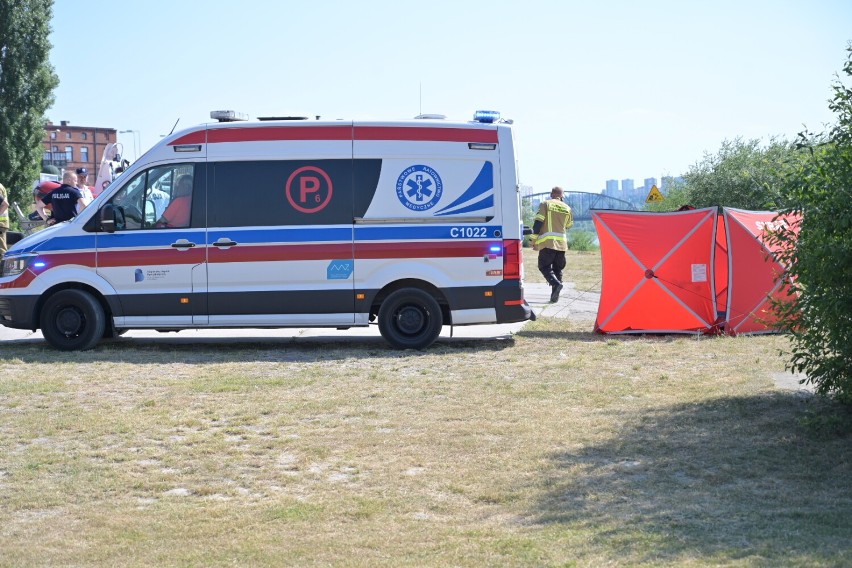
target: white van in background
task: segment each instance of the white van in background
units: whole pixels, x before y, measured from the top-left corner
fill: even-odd
[[[41,331],[49,343],[60,350],[89,350],[101,339],[129,329],[175,330],[197,328],[320,327],[348,328],[377,322],[384,338],[395,348],[426,348],[438,337],[442,326],[518,322],[534,317],[524,298],[521,243],[523,234],[511,125],[492,112],[478,112],[470,123],[432,118],[390,122],[275,120],[238,123],[230,111],[210,114],[222,121],[191,128],[164,138],[111,184],[76,218],[36,233],[11,248],[0,266],[0,325]]]

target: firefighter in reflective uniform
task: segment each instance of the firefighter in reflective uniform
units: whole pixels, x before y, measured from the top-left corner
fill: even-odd
[[[563,202],[564,192],[562,188],[557,186],[552,189],[550,198],[540,204],[539,210],[534,220],[532,240],[534,250],[539,251],[538,260],[538,268],[552,288],[550,302],[556,302],[563,287],[562,277],[566,262],[565,255],[567,248],[566,232],[573,224],[573,214],[571,208]]]

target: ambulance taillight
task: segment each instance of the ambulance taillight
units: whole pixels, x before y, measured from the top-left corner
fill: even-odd
[[[503,256],[504,260],[503,275],[503,279],[513,279],[517,280],[521,279],[522,271],[522,242],[519,240],[503,240]]]

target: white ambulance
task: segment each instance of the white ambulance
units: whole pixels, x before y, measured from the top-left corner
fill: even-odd
[[[216,121],[166,136],[112,183],[76,219],[42,230],[12,246],[0,265],[0,324],[13,328],[41,330],[48,343],[60,350],[84,350],[127,329],[177,330],[194,328],[330,327],[343,329],[377,322],[383,337],[395,348],[423,349],[435,341],[443,326],[517,322],[535,318],[524,298],[521,240],[523,231],[511,124],[492,111],[477,112],[472,122],[452,122],[435,117],[393,122],[279,120],[235,121],[236,112],[211,112]]]

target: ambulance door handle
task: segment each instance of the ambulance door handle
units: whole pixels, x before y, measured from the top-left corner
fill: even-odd
[[[171,244],[171,247],[179,249],[187,249],[192,248],[196,246],[196,244],[185,239],[179,239],[179,240]]]
[[[225,237],[222,237],[212,244],[214,246],[224,248],[235,246],[239,244]]]

